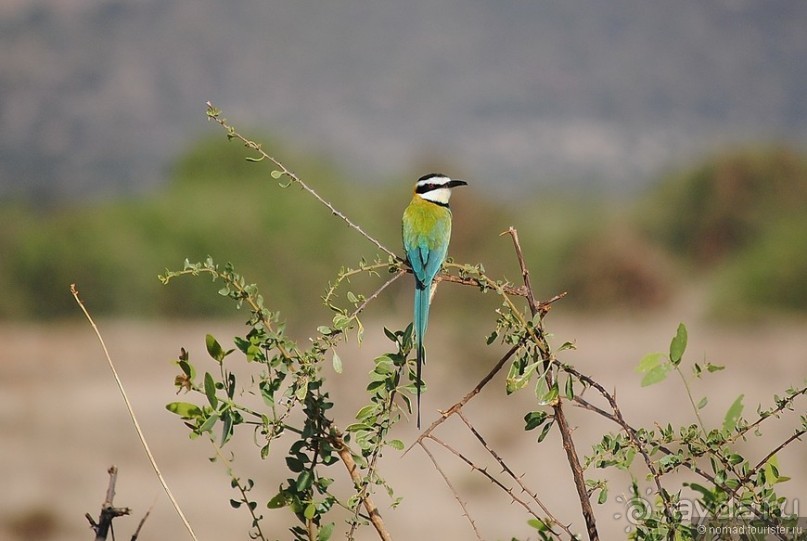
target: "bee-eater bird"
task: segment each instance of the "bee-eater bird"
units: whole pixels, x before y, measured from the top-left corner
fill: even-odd
[[[452,215],[449,204],[452,189],[459,186],[467,185],[466,181],[452,179],[442,174],[432,173],[421,177],[416,183],[414,197],[404,212],[402,221],[403,245],[415,279],[414,312],[413,324],[415,333],[417,352],[416,377],[417,399],[417,427],[420,428],[421,371],[426,356],[423,344],[428,321],[432,284],[435,277],[445,260],[451,234]]]

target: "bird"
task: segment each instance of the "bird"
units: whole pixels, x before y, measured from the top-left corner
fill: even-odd
[[[413,323],[416,345],[417,428],[420,429],[420,399],[422,383],[421,376],[422,366],[425,361],[424,339],[428,322],[433,280],[445,261],[451,235],[452,213],[449,207],[449,201],[453,188],[467,185],[466,181],[452,179],[442,173],[430,173],[419,178],[415,186],[414,195],[404,212],[402,222],[403,246],[415,280],[414,309]]]

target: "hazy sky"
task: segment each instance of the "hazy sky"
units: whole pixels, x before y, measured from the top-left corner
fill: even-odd
[[[161,182],[172,160],[199,136],[216,134],[204,117],[204,102],[211,99],[239,126],[269,134],[306,151],[331,153],[357,178],[368,181],[418,175],[425,164],[440,163],[496,186],[568,185],[627,189],[645,183],[674,160],[695,156],[729,143],[783,140],[802,145],[807,141],[807,31],[807,3],[800,1],[648,2],[641,0],[542,2],[522,0],[480,1],[454,0],[369,3],[353,0],[330,4],[314,0],[277,1],[151,0],[43,0],[4,4],[0,16],[0,193],[35,193],[39,197],[142,190]]]

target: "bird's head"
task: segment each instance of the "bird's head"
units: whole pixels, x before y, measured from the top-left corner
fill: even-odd
[[[468,185],[466,181],[452,179],[443,174],[437,173],[430,173],[419,178],[415,187],[415,194],[428,201],[441,205],[448,205],[451,194],[451,190],[456,187]]]

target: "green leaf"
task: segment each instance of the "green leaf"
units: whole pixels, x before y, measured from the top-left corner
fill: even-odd
[[[745,460],[744,459],[741,455],[734,453],[727,455],[726,459],[728,463],[734,466],[743,462]]]
[[[205,393],[210,404],[212,408],[216,408],[218,404],[218,400],[216,396],[216,387],[212,375],[206,371],[204,379],[204,387]]]
[[[699,401],[697,405],[697,409],[702,409],[707,405],[708,401],[708,397],[705,396]]]
[[[338,355],[336,351],[334,351],[332,361],[334,370],[337,374],[341,374],[343,372],[343,368],[342,361],[339,355]]]
[[[306,519],[310,520],[315,516],[316,512],[316,505],[313,503],[309,503],[306,507],[303,514]]]
[[[200,417],[203,413],[201,409],[195,404],[184,402],[173,402],[166,405],[166,409],[184,419],[192,419]]]
[[[597,504],[604,504],[607,500],[608,495],[608,491],[607,487],[603,487],[600,491],[597,502],[599,503]]]
[[[272,178],[276,180],[281,178],[283,174],[283,172],[279,170],[272,170],[270,174]]]
[[[221,346],[215,338],[211,335],[207,333],[205,340],[207,350],[210,356],[218,362],[221,363],[225,357],[225,353]]]
[[[402,451],[405,447],[404,443],[401,440],[395,439],[387,442],[387,445],[399,451]]]
[[[669,366],[665,364],[660,364],[647,372],[643,378],[641,382],[641,386],[644,387],[649,386],[662,381],[666,378],[669,370]]]
[[[227,443],[228,440],[232,437],[233,431],[233,415],[229,409],[224,411],[222,415],[222,425],[221,446]]]
[[[297,383],[297,388],[295,392],[295,396],[298,400],[303,401],[307,395],[308,389],[308,377],[301,377]]]
[[[352,423],[345,428],[345,432],[359,432],[364,431],[369,432],[373,430],[373,426],[369,424],[365,423]]]
[[[282,491],[275,496],[266,504],[269,509],[278,509],[286,506],[289,502],[289,498],[286,492]]]
[[[671,340],[669,358],[672,363],[677,366],[681,361],[687,345],[687,330],[684,324],[680,323],[678,327],[676,336]]]
[[[520,375],[520,372],[519,362],[515,362],[511,365],[506,382],[506,391],[508,395],[523,388],[528,384],[539,363],[535,362],[528,365]]]
[[[285,460],[287,467],[291,472],[298,473],[304,470],[305,465],[303,461],[293,456],[286,456]]]
[[[334,523],[328,523],[320,528],[317,537],[317,541],[327,541],[331,538],[333,531],[334,527]]]
[[[543,520],[534,518],[527,521],[528,525],[540,532],[547,531],[549,530],[549,526]]]
[[[341,314],[336,314],[333,319],[333,325],[335,330],[344,331],[350,324],[351,318]]]
[[[179,367],[188,378],[192,381],[194,380],[196,375],[194,366],[186,359],[182,359],[178,361]]]
[[[240,508],[243,502],[234,499],[230,499],[230,506],[236,509]]]
[[[215,424],[219,420],[219,416],[216,412],[209,417],[205,421],[198,429],[199,432],[206,432],[211,430]]]
[[[744,395],[741,393],[729,408],[724,418],[723,425],[723,430],[727,432],[734,430],[736,426],[744,407],[742,403]]]
[[[574,394],[573,385],[574,381],[572,376],[569,376],[566,382],[565,389],[565,395],[568,400],[573,400],[574,398]]]
[[[299,474],[296,483],[295,488],[298,492],[302,492],[308,490],[311,486],[313,479],[312,472],[309,470],[305,470]]]
[[[765,464],[764,469],[765,473],[765,477],[770,480],[771,484],[775,484],[785,482],[792,478],[785,476],[780,476],[778,466],[779,468],[778,460],[776,455],[772,455]]]
[[[549,421],[551,422],[546,423],[543,428],[537,439],[537,443],[541,443],[545,438],[548,434],[550,430],[554,423],[554,419],[553,419]]]
[[[236,389],[236,377],[234,373],[231,372],[227,374],[227,394],[230,399],[234,398],[234,394]],[[229,353],[228,351],[225,355]]]
[[[365,406],[360,409],[357,413],[355,417],[358,421],[366,421],[369,417],[374,416],[380,406],[374,403]]]
[[[559,390],[556,382],[549,390],[539,395],[537,390],[539,386],[536,386],[536,392],[538,403],[541,406],[554,405],[557,400],[559,394]],[[546,389],[546,383],[543,377],[538,380],[544,382],[543,388]]]
[[[525,426],[525,431],[529,431],[534,429],[542,425],[546,420],[548,416],[547,412],[541,411],[534,411],[530,412],[524,416]]]
[[[640,361],[638,365],[635,370],[638,373],[646,373],[650,371],[659,366],[661,360],[664,354],[660,353],[651,353],[644,356]]]
[[[725,369],[725,366],[719,365],[715,365],[711,363],[707,363],[706,370],[711,373],[723,370]]]

